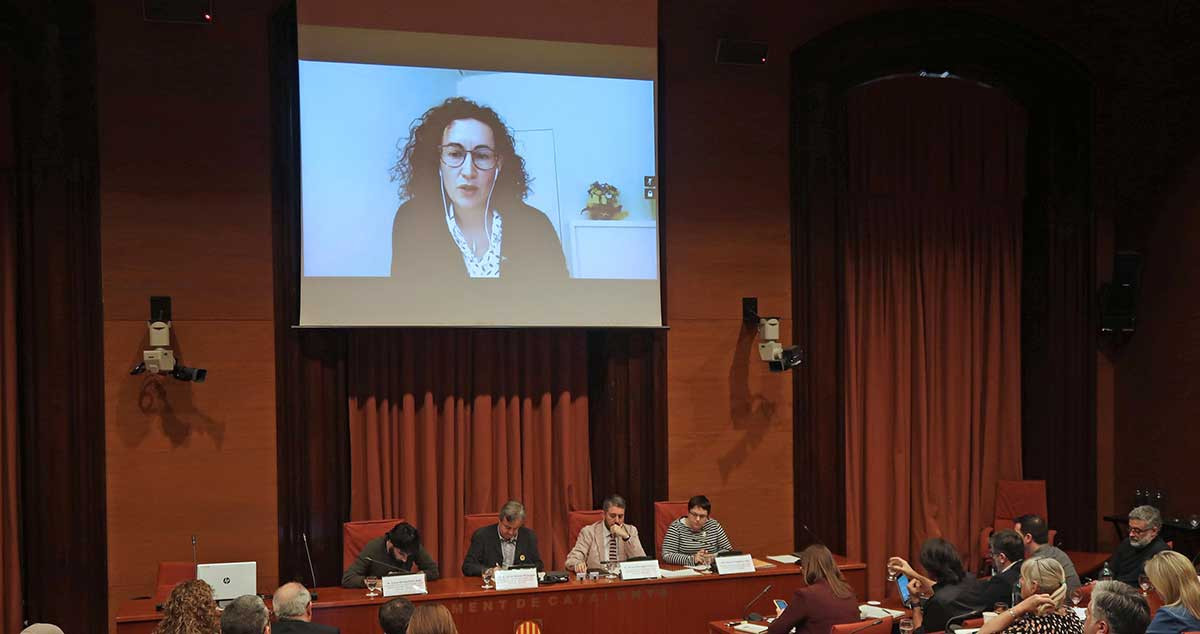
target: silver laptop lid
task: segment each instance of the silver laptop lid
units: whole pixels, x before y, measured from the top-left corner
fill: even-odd
[[[256,562],[233,562],[227,563],[197,564],[196,577],[208,583],[214,590],[214,598],[219,601],[233,599],[243,595],[256,594]]]

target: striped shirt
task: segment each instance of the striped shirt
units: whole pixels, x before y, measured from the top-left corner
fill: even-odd
[[[661,559],[667,563],[686,566],[694,564],[693,555],[703,549],[707,549],[709,553],[715,553],[732,550],[732,545],[723,528],[717,520],[709,518],[700,531],[694,533],[686,523],[686,518],[680,518],[669,525],[663,540]]]

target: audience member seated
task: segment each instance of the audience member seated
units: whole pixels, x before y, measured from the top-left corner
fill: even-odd
[[[1048,543],[1048,529],[1045,519],[1037,515],[1030,514],[1019,517],[1014,521],[1014,530],[1021,535],[1024,542],[1026,559],[1048,557],[1053,559],[1059,563],[1065,571],[1067,583],[1067,596],[1073,594],[1081,585],[1080,578],[1070,557],[1062,550]]]
[[[997,603],[1011,604],[1014,589],[1020,577],[1024,553],[1024,544],[1020,534],[1012,530],[1000,530],[992,534],[989,539],[989,548],[993,566],[992,576],[980,585],[980,595],[977,604],[984,606],[992,606]]]
[[[1043,557],[1026,560],[1020,568],[1021,594],[1022,600],[1011,608],[1000,613],[982,626],[978,634],[996,634],[1000,632],[1007,634],[1082,634],[1083,624],[1066,603],[1067,593],[1066,577],[1064,569],[1054,558]]]
[[[64,634],[63,630],[56,625],[43,623],[36,623],[28,626],[22,630],[20,634]]]
[[[379,611],[379,623],[384,634],[406,634],[415,606],[407,599],[403,597],[396,597],[382,606]]]
[[[438,564],[422,546],[419,531],[407,522],[400,522],[384,535],[367,542],[356,559],[343,574],[342,586],[349,588],[365,587],[365,577],[380,577],[392,574],[412,572],[414,567],[425,573],[427,581],[440,578]]]
[[[931,577],[919,574],[904,559],[897,557],[889,558],[888,568],[909,577],[909,589],[913,596],[921,599],[913,611],[914,625],[928,632],[944,631],[948,621],[955,617],[989,608],[980,603],[980,583],[973,577],[966,574],[960,557],[954,545],[941,538],[930,538],[923,543],[919,557],[921,564]]]
[[[573,569],[577,572],[584,572],[589,568],[595,569],[601,567],[601,562],[622,561],[645,556],[636,527],[625,523],[626,501],[620,496],[614,494],[605,499],[602,504],[604,515],[603,519],[585,527],[581,530],[573,547],[567,556],[564,564],[567,569]]]
[[[339,634],[340,630],[334,627],[312,623],[312,608],[310,592],[300,583],[292,582],[283,585],[276,590],[272,599],[272,609],[277,619],[272,629],[273,634]]]
[[[1148,603],[1137,590],[1126,584],[1116,581],[1100,581],[1093,587],[1082,634],[1145,634],[1150,620]]]
[[[221,615],[221,634],[262,634],[270,632],[270,622],[269,613],[263,600],[256,595],[242,595],[225,607]]]
[[[163,617],[154,631],[155,634],[217,634],[220,630],[220,618],[214,598],[214,590],[204,580],[193,579],[182,582],[173,588],[163,606]]]
[[[1159,534],[1162,524],[1160,512],[1152,506],[1143,505],[1135,508],[1129,513],[1129,528],[1128,537],[1119,544],[1110,560],[1114,579],[1135,587],[1139,587],[1139,577],[1143,574],[1145,562],[1158,553],[1169,548]]]
[[[711,564],[716,554],[734,549],[723,528],[718,521],[710,517],[711,511],[711,504],[706,496],[698,495],[688,499],[688,515],[672,522],[664,535],[661,558],[665,562],[677,565]]]
[[[462,565],[462,571],[465,576],[482,576],[483,571],[490,568],[534,565],[539,571],[543,568],[534,531],[524,527],[526,514],[524,506],[519,501],[511,500],[503,505],[499,512],[498,523],[480,528],[472,535],[469,547]]]
[[[1185,555],[1167,549],[1156,554],[1145,562],[1145,572],[1154,591],[1162,598],[1164,605],[1157,610],[1147,630],[1147,634],[1180,634],[1181,632],[1200,631],[1200,581],[1197,577],[1196,571]]]
[[[450,612],[444,605],[424,603],[415,608],[410,619],[407,634],[458,634]]]
[[[814,544],[799,553],[797,562],[803,572],[805,585],[796,589],[785,610],[777,611],[777,617],[767,630],[767,634],[784,634],[795,629],[797,634],[829,634],[835,624],[854,622],[859,619],[858,602],[853,590],[844,578],[835,563],[831,552],[824,545]]]

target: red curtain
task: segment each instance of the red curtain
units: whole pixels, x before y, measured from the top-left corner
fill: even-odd
[[[373,330],[352,332],[348,349],[349,421],[351,467],[351,520],[399,517],[411,518],[446,576],[458,576],[463,556],[462,515],[473,513],[493,513],[510,497],[526,504],[529,526],[536,531],[543,561],[559,568],[572,544],[567,544],[566,515],[571,510],[592,508],[588,432],[588,391],[586,334],[581,331],[491,330]]]
[[[17,323],[17,215],[12,204],[14,163],[10,103],[11,77],[7,63],[0,63],[0,133],[0,628],[13,633],[22,629],[21,590],[18,503],[20,496],[18,450],[19,437]]]
[[[1020,336],[1021,224],[1024,181],[1025,112],[999,90],[957,79],[902,77],[879,80],[851,90],[847,101],[847,203],[841,217],[843,235],[847,534],[848,556],[868,563],[868,595],[880,598],[885,592],[885,559],[894,553],[915,559],[922,541],[936,535],[956,543],[968,565],[978,559],[975,535],[991,521],[995,481],[1021,477]]]

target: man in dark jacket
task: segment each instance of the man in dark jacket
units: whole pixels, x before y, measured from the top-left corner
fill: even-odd
[[[472,536],[469,548],[462,565],[462,571],[465,576],[481,576],[484,570],[498,566],[503,567],[535,566],[539,571],[544,567],[539,553],[536,536],[532,530],[524,527],[525,511],[523,504],[511,499],[500,510],[498,523],[478,529]]]
[[[427,582],[438,579],[440,575],[438,564],[422,546],[419,531],[407,522],[401,522],[384,535],[368,542],[348,569],[343,574],[342,587],[357,588],[365,587],[364,578],[369,577],[382,577],[391,574],[403,574],[413,572],[425,572]]]
[[[1139,587],[1139,577],[1143,574],[1144,564],[1149,558],[1168,547],[1159,534],[1162,526],[1161,514],[1155,507],[1144,505],[1134,508],[1129,514],[1129,530],[1128,537],[1120,543],[1114,552],[1110,562],[1115,579],[1134,587]]]
[[[293,582],[285,584],[275,591],[272,601],[272,607],[277,620],[271,629],[274,634],[340,634],[340,629],[330,626],[311,623],[312,611],[311,596],[308,590],[301,584]]]

